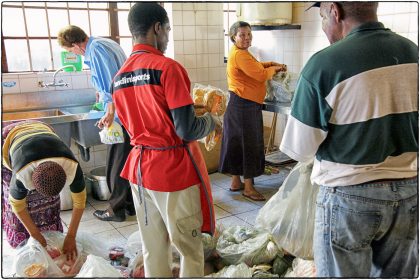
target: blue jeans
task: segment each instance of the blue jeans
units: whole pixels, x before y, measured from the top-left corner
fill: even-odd
[[[417,178],[404,180],[387,181],[348,186],[329,187],[321,186],[317,199],[314,236],[314,256],[317,272],[317,277],[364,277],[382,277],[410,278],[418,276],[418,201]]]

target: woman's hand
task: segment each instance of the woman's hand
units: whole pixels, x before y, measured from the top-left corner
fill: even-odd
[[[67,260],[75,260],[78,254],[76,245],[76,241],[74,236],[66,235],[63,245],[63,253],[66,254],[67,258]]]
[[[43,247],[46,247],[47,245],[46,239],[44,237],[41,233],[42,232],[37,231],[39,232],[33,234],[32,236],[31,234],[32,238],[33,238],[37,240]]]
[[[272,62],[272,66],[274,66],[276,71],[276,73],[281,72],[287,72],[287,65],[285,64],[281,64],[276,62]]]

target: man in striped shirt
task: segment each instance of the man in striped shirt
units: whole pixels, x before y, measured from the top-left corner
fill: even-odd
[[[312,56],[302,71],[280,149],[291,157],[299,161],[307,161],[315,158],[311,181],[321,186],[317,200],[314,240],[314,256],[318,277],[413,277],[417,276],[418,253],[417,188],[418,128],[418,49],[415,44],[384,27],[377,19],[378,2],[317,2],[314,6],[320,7],[323,29],[332,45]]]

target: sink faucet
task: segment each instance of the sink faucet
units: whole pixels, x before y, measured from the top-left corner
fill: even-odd
[[[56,76],[59,72],[65,70],[63,69],[71,67],[73,71],[76,71],[76,67],[73,65],[66,65],[56,70],[53,75],[53,82],[51,83],[46,83],[42,81],[39,82],[39,86],[42,87],[47,87],[47,88],[51,86],[64,86],[68,87],[68,83],[64,82],[62,79],[57,82],[56,81]]]

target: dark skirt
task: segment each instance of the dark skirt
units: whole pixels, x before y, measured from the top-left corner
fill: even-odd
[[[46,197],[40,194],[36,190],[28,191],[27,200],[27,208],[30,215],[35,224],[41,232],[48,231],[58,231],[63,232],[63,228],[60,217],[60,196]],[[24,226],[13,212],[8,200],[11,180],[12,176],[12,172],[2,165],[2,228],[5,232],[7,241],[14,249],[23,241],[29,238],[29,234]],[[12,128],[16,125],[16,123],[6,126],[2,131],[3,141]]]
[[[220,173],[228,173],[232,175],[241,175],[246,179],[257,177],[263,174],[265,162],[263,128],[262,105],[242,98],[231,92],[230,93],[230,99],[224,116],[222,144],[221,151],[219,169]]]

